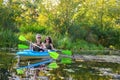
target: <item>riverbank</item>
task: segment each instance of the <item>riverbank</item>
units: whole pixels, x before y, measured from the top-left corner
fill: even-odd
[[[75,62],[76,61],[91,61],[102,62],[106,62],[119,63],[120,65],[120,56],[116,55],[81,55],[78,54],[74,55]]]

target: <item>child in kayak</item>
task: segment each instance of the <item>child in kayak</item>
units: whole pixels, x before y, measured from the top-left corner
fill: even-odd
[[[42,35],[38,34],[36,36],[36,41],[33,45],[32,43],[32,49],[35,51],[44,51],[45,47],[46,48],[42,41],[41,40],[41,36]]]

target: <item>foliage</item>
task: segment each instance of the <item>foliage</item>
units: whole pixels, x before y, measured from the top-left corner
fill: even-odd
[[[116,46],[114,47],[119,48],[118,44],[119,46],[120,44],[119,45],[120,41],[120,39],[119,41],[120,37],[120,29],[119,28],[117,29],[112,28],[114,27],[110,27],[105,30],[103,30],[99,27],[91,27],[91,28],[93,31],[99,38],[98,40],[99,42],[100,43],[105,46],[109,47],[111,45]]]
[[[18,39],[16,35],[10,30],[3,30],[5,31],[0,31],[0,46],[3,47],[10,47],[8,48],[15,47],[17,45],[18,41]]]
[[[58,44],[58,48],[63,49],[71,49],[72,45],[72,43],[70,39],[71,38],[65,37],[60,38],[62,39],[57,40],[56,44],[57,43]]]
[[[30,25],[22,25],[20,28],[20,32],[25,33],[30,33],[28,32],[37,33],[43,33],[44,35],[45,31],[45,27],[43,26],[38,25],[40,24],[30,24],[32,25],[28,24]]]
[[[52,36],[52,37],[55,42],[55,46],[59,47],[60,48],[71,48],[74,46],[73,43],[74,42],[75,46],[83,40],[84,41],[81,47],[85,47],[85,49],[90,49],[87,43],[89,43],[95,50],[95,46],[100,44],[106,47],[108,47],[111,45],[115,47],[116,49],[120,49],[119,44],[120,46],[120,21],[119,17],[120,11],[120,1],[118,0],[69,0],[24,0],[26,1],[20,0],[7,0],[9,1],[3,4],[2,0],[0,3],[0,29],[3,30],[10,29],[15,32],[19,34],[27,34],[27,36],[38,33],[43,34],[43,36],[49,35]]]
[[[89,43],[84,40],[79,40],[77,41],[72,43],[72,48],[74,51],[87,50],[104,50],[104,47],[103,46],[99,44],[100,45],[94,45],[96,44]]]
[[[86,25],[81,24],[83,25],[78,24],[76,25],[72,25],[70,29],[69,30],[69,35],[72,39],[74,41],[77,39],[85,39],[85,37],[86,37],[88,32],[85,26]]]
[[[13,4],[9,3],[8,4],[4,5],[6,4],[0,5],[0,27],[5,30],[8,29],[13,30],[11,31],[17,32],[18,31],[17,26],[17,24],[15,20],[17,16],[18,16],[22,13],[21,12],[19,9],[19,5],[21,4],[17,3],[11,3]]]

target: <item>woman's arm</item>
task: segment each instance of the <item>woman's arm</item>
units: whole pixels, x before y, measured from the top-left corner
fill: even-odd
[[[55,47],[54,49],[53,44],[50,44],[52,50],[55,50]]]
[[[36,47],[34,46],[38,44],[35,43],[30,43],[30,49],[32,50]]]
[[[46,47],[44,43],[42,43],[42,48],[45,49],[46,49]]]

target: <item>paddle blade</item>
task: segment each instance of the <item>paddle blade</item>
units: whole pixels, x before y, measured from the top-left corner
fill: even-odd
[[[59,67],[56,62],[52,62],[54,63],[51,63],[47,66],[50,68],[54,68],[54,69]]]
[[[24,74],[24,70],[22,69],[18,69],[16,70],[17,74],[22,74],[20,75]]]
[[[72,63],[72,59],[70,58],[62,58],[61,61],[61,63],[66,64],[68,64]]]
[[[25,37],[21,35],[19,36],[19,40],[23,41],[27,41]]]
[[[49,54],[53,59],[57,59],[59,56],[59,54],[55,52],[49,52]]]
[[[69,50],[62,50],[62,53],[68,55],[72,55],[72,52]]]
[[[28,49],[29,47],[29,46],[21,44],[18,44],[18,48],[21,49]]]

